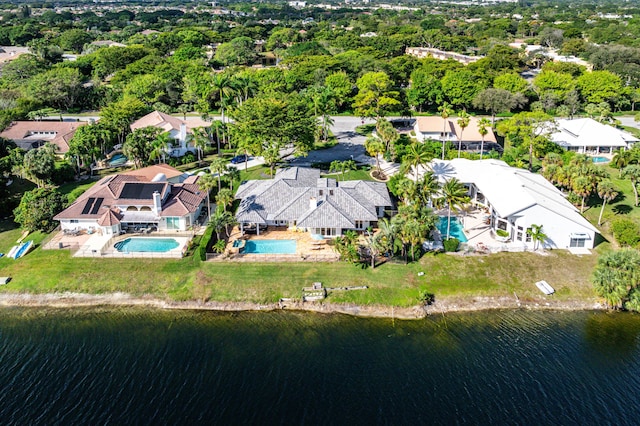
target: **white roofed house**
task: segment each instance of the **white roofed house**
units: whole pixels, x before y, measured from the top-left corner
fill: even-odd
[[[243,231],[249,228],[256,228],[258,233],[261,226],[271,226],[304,229],[312,234],[328,237],[340,236],[346,230],[362,231],[370,226],[375,227],[379,219],[384,216],[385,208],[393,206],[385,183],[364,181],[349,181],[339,182],[334,179],[320,177],[320,171],[316,169],[294,167],[278,171],[273,179],[247,181],[240,186],[235,197],[241,200],[235,217]]]
[[[620,130],[612,126],[606,125],[590,118],[570,119],[556,119],[557,129],[550,137],[552,141],[567,150],[590,155],[607,154],[611,154],[617,149],[628,149],[639,140],[630,133]]]
[[[534,225],[542,225],[542,232],[548,236],[542,246],[548,248],[593,248],[597,229],[579,213],[578,209],[570,203],[560,191],[542,176],[523,169],[511,167],[502,161],[492,159],[482,160],[454,159],[449,161],[433,160],[430,167],[441,182],[455,177],[467,187],[472,203],[486,210],[487,216],[484,223],[488,226],[482,228],[477,235],[484,234],[488,230],[495,242],[508,242],[513,248],[534,249],[535,243],[527,232]],[[503,240],[496,238],[498,229],[505,231],[509,236]],[[472,244],[475,237],[471,236],[468,242]]]

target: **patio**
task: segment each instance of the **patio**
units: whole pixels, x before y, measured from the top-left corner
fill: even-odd
[[[327,239],[319,240],[312,238],[310,233],[299,230],[289,229],[282,227],[268,227],[266,231],[260,231],[260,235],[244,233],[236,226],[232,230],[223,256],[214,256],[213,259],[254,262],[260,261],[338,261],[338,255],[330,244],[331,240]],[[296,254],[262,254],[242,253],[239,247],[234,247],[235,241],[245,241],[248,240],[292,240],[296,241]]]
[[[518,241],[514,242],[502,242],[495,239],[491,230],[489,213],[483,209],[475,208],[465,214],[457,216],[463,225],[464,232],[468,240],[466,246],[478,252],[499,252],[503,251],[514,252],[521,252],[529,250],[524,243]]]

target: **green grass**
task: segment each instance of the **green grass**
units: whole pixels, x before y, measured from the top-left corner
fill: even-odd
[[[365,285],[370,288],[364,291],[334,292],[328,298],[329,302],[366,305],[415,306],[420,290],[426,290],[440,297],[512,296],[515,291],[521,299],[537,298],[541,295],[532,283],[545,278],[558,290],[557,299],[589,299],[593,296],[589,278],[598,256],[577,257],[562,251],[554,251],[545,256],[528,253],[503,253],[487,256],[428,255],[419,261],[408,265],[391,263],[364,269],[345,263],[244,263],[226,262],[202,263],[191,257],[179,260],[153,259],[117,259],[73,258],[68,251],[36,249],[19,260],[0,258],[0,275],[14,277],[10,285],[1,287],[0,292],[16,293],[21,292],[40,293],[61,292],[103,293],[124,292],[137,296],[148,295],[170,300],[195,300],[204,297],[223,302],[247,301],[257,303],[275,303],[281,297],[300,297],[302,287],[319,280],[329,287]],[[6,221],[0,223],[0,251],[6,253],[20,236],[20,230]],[[40,243],[46,235],[35,233],[28,237]]]

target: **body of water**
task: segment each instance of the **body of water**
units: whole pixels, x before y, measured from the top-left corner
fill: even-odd
[[[364,424],[511,424],[534,425],[584,424],[636,424],[640,415],[640,352],[638,348],[640,316],[628,314],[505,311],[439,316],[419,321],[398,321],[288,312],[256,313],[229,313],[127,309],[42,309],[4,308],[0,310],[0,422],[5,425],[136,424],[162,425],[169,424]]]

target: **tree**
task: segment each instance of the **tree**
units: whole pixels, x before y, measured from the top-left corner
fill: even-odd
[[[538,94],[541,99],[547,96],[555,102],[561,101],[565,99],[566,95],[575,89],[576,85],[574,77],[569,74],[544,70],[534,78],[533,82]]]
[[[382,171],[380,165],[379,159],[379,155],[384,154],[385,150],[385,146],[383,142],[379,138],[371,136],[366,139],[365,144],[365,149],[369,155],[375,158],[376,162],[376,167],[378,176],[382,176]]]
[[[126,137],[131,130],[129,126],[133,123],[133,121],[147,112],[147,108],[144,103],[137,99],[125,96],[122,100],[111,103],[101,110],[101,118],[100,123],[111,129],[116,136],[119,144],[124,143]]]
[[[88,32],[84,30],[78,29],[72,29],[62,32],[58,39],[61,48],[67,51],[71,51],[78,54],[82,52],[84,45],[93,41],[93,36]]]
[[[418,68],[411,73],[411,86],[406,90],[407,98],[409,105],[416,108],[421,113],[424,108],[428,108],[442,103],[443,99],[443,95],[441,83],[439,78],[428,70],[423,68]]]
[[[466,128],[469,125],[470,121],[470,117],[464,110],[459,113],[459,117],[457,121],[457,123],[460,128],[460,133],[458,143],[458,158],[460,158],[461,152],[461,144],[463,133]]]
[[[372,117],[377,118],[385,116],[387,113],[398,110],[401,104],[398,98],[400,94],[396,91],[392,90],[392,83],[388,75],[383,72],[368,72],[358,79],[356,84],[358,89],[358,93],[354,98],[354,104],[355,114],[361,117]]]
[[[613,200],[618,194],[612,181],[608,179],[606,179],[599,182],[597,186],[597,191],[599,196],[603,201],[601,209],[598,220],[598,226],[600,226],[602,222],[602,218],[605,207],[607,202]]]
[[[217,49],[215,55],[216,60],[227,66],[240,65],[251,65],[258,57],[258,53],[256,52],[253,39],[244,36],[242,37],[236,37],[229,42],[220,44]]]
[[[593,180],[588,176],[576,176],[572,181],[572,189],[574,193],[581,197],[581,208],[580,212],[583,213],[586,198],[594,191],[595,187]]]
[[[14,221],[22,226],[21,227],[29,231],[41,231],[48,232],[54,227],[56,223],[52,218],[64,208],[64,196],[54,189],[50,188],[39,188],[26,192],[23,196],[18,207],[14,211]]]
[[[448,210],[447,232],[446,239],[450,239],[450,233],[451,211],[453,209],[458,210],[465,204],[469,202],[469,198],[467,195],[467,188],[456,178],[452,178],[445,181],[441,189],[441,193],[444,203],[446,203]]]
[[[353,84],[346,72],[342,71],[328,75],[325,79],[324,84],[330,91],[335,100],[336,105],[340,108],[349,103],[350,96],[353,91]]]
[[[218,155],[215,155],[210,164],[209,168],[212,174],[217,175],[218,187],[218,191],[222,190],[221,183],[221,178],[222,174],[226,171],[227,167],[227,161],[223,158]]]
[[[210,142],[209,133],[207,129],[203,127],[197,127],[199,128],[194,128],[190,137],[193,144],[196,148],[198,155],[198,161],[201,162],[203,153],[206,148]]]
[[[511,118],[500,122],[497,127],[499,133],[507,138],[510,144],[512,144],[516,147],[523,146],[528,146],[529,156],[529,170],[532,172],[534,151],[539,147],[545,147],[545,143],[549,141],[549,136],[553,133],[554,129],[550,116],[540,111],[524,112],[516,114]],[[546,155],[545,149],[540,149],[538,154]]]
[[[37,75],[31,78],[25,88],[27,96],[36,99],[46,105],[63,110],[67,110],[76,105],[83,91],[82,82],[82,77],[76,68],[58,67]]]
[[[486,87],[486,82],[477,78],[472,72],[467,69],[460,69],[462,70],[447,71],[441,82],[444,97],[451,103],[453,107],[466,109],[472,106],[472,101],[480,91]]]
[[[639,203],[638,190],[637,186],[640,181],[640,165],[631,164],[625,167],[622,171],[622,177],[630,180],[634,193],[635,199],[634,206],[638,207]]]
[[[225,170],[224,177],[225,181],[229,182],[229,187],[233,193],[234,185],[234,181],[240,180],[241,176],[241,174],[239,170],[235,167],[231,166],[227,166]]]
[[[446,141],[447,130],[448,124],[448,118],[453,112],[453,110],[449,104],[446,102],[442,105],[437,108],[443,120],[442,146],[442,161],[445,157],[446,145],[445,147]]]
[[[151,143],[151,150],[149,153],[149,160],[152,161],[157,160],[158,163],[165,161],[166,154],[168,150],[172,143],[172,139],[170,136],[169,132],[164,132],[157,135],[155,139]]]
[[[207,195],[208,217],[210,220],[211,216],[211,211],[210,194],[211,190],[215,187],[216,181],[211,174],[205,174],[198,177],[197,184],[200,190],[205,191]]]
[[[506,90],[513,94],[524,94],[529,88],[529,83],[522,77],[516,73],[507,73],[497,76],[494,80],[493,87],[496,89],[501,89]]]
[[[225,122],[225,106],[227,105],[233,94],[233,83],[231,79],[224,74],[217,74],[213,76],[212,83],[212,88],[216,97],[218,105],[220,109],[221,115],[221,120],[224,126]],[[223,142],[226,142],[226,138],[223,126]]]
[[[386,152],[390,152],[392,155],[392,157],[395,157],[394,148],[394,144],[400,139],[400,135],[398,131],[394,128],[393,124],[384,118],[382,117],[377,120],[376,125],[376,133],[378,137],[385,145]]]
[[[504,89],[494,88],[487,88],[477,94],[472,102],[474,107],[489,112],[492,118],[492,123],[495,123],[495,117],[497,113],[506,112],[510,112],[514,109],[519,108],[525,105],[528,99],[521,93],[516,93],[514,94]]]
[[[123,153],[134,162],[135,168],[138,168],[148,164],[151,154],[154,150],[154,143],[162,131],[162,129],[154,127],[144,127],[135,130],[127,136],[124,144],[123,145]]]
[[[610,163],[619,169],[619,176],[622,177],[622,171],[626,166],[630,164],[632,157],[632,151],[621,148],[616,150],[614,155]]]
[[[636,292],[640,281],[640,253],[632,249],[623,249],[623,250],[607,252],[598,259],[598,263],[594,271],[592,280],[597,294],[604,299],[607,305],[616,309],[633,307],[635,311],[638,309],[635,305],[631,306],[625,306],[629,299],[631,292]]]
[[[229,112],[235,121],[235,135],[243,145],[247,149],[254,154],[259,155],[271,154],[271,158],[279,158],[279,150],[290,144],[294,149],[294,156],[304,156],[314,145],[316,124],[312,109],[302,97],[296,94],[289,94],[273,93],[251,98]],[[270,163],[272,175],[275,162]]]
[[[623,92],[623,83],[619,76],[611,72],[602,70],[598,71],[589,72],[582,75],[577,79],[577,85],[584,100],[588,103],[598,104],[602,102],[606,102],[610,104],[614,104],[616,100]]]
[[[223,188],[218,191],[216,197],[216,201],[218,208],[222,207],[223,210],[226,211],[227,207],[233,203],[234,197],[233,192],[228,188]]]
[[[32,149],[25,154],[23,161],[23,167],[26,177],[33,182],[40,188],[44,187],[51,178],[55,169],[55,155],[54,146],[48,143],[37,149]]]
[[[491,124],[488,119],[484,118],[481,118],[478,122],[478,131],[481,136],[481,140],[480,159],[484,158],[483,157],[484,145],[485,138],[488,133],[488,128]]]
[[[413,142],[408,148],[403,160],[409,164],[413,168],[415,172],[415,181],[417,182],[419,178],[419,173],[418,175],[420,165],[425,165],[432,159],[425,145],[418,142]]]
[[[527,229],[527,235],[529,235],[534,243],[534,250],[537,250],[540,244],[545,242],[548,237],[542,230],[543,225],[532,224],[530,228]]]

